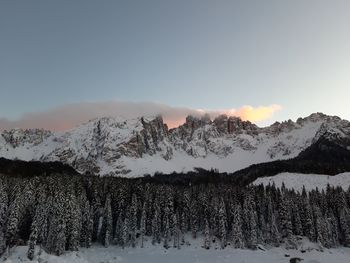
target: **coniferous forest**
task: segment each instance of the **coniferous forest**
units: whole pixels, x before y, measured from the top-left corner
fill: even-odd
[[[269,246],[278,246],[283,245],[294,249],[296,239],[302,235],[325,247],[350,246],[350,190],[345,191],[341,188],[327,187],[326,191],[296,192],[283,187],[279,189],[274,186],[237,186],[234,182],[205,180],[205,177],[193,183],[145,177],[137,179],[71,174],[65,172],[58,174],[52,172],[28,175],[0,174],[0,254],[4,253],[8,247],[19,245],[28,245],[28,258],[33,259],[35,247],[39,246],[49,253],[59,255],[68,250],[73,251],[83,247],[89,247],[95,242],[108,246],[114,245],[122,247],[143,247],[146,238],[154,244],[162,244],[165,248],[174,247],[180,249],[192,238],[200,239],[205,249],[210,249],[215,241],[223,249],[227,247],[256,249],[258,244]]]

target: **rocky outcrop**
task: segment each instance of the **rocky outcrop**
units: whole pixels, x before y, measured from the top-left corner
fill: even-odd
[[[5,142],[15,148],[19,146],[23,146],[24,144],[37,145],[41,143],[47,138],[51,135],[51,132],[46,130],[40,129],[14,129],[9,131],[5,131],[0,135],[4,138]]]
[[[227,134],[242,134],[244,133],[252,135],[257,135],[259,131],[259,128],[254,124],[248,121],[244,121],[239,118],[240,117],[235,117],[231,116],[229,117],[226,115],[221,115],[216,118],[213,121],[218,130],[222,133]]]

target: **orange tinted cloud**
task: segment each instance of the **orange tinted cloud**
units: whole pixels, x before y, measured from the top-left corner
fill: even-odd
[[[209,110],[198,109],[190,111],[185,117],[185,115],[177,119],[167,118],[167,116],[164,116],[164,119],[170,128],[178,127],[180,125],[184,123],[185,119],[187,115],[190,115],[201,116],[205,114],[209,114],[212,119],[220,115],[224,114],[228,116],[232,116],[239,117],[243,120],[248,120],[254,123],[257,123],[271,119],[276,112],[282,109],[281,105],[273,104],[274,105],[254,107],[247,105],[241,107],[237,109],[231,109]]]
[[[252,122],[258,122],[266,120],[271,118],[275,112],[281,110],[281,106],[279,105],[273,104],[275,105],[265,106],[260,106],[255,108],[251,106],[247,105],[244,106],[236,110],[235,109],[229,110],[226,113],[224,110],[224,113],[230,116],[235,116],[239,117],[244,120],[248,120]]]
[[[162,115],[165,122],[171,128],[176,127],[184,123],[186,116],[191,115],[196,116],[200,116],[207,113],[213,118],[221,114],[225,114],[229,116],[236,116],[240,117],[244,120],[249,120],[253,122],[258,122],[266,120],[272,117],[275,112],[281,109],[279,105],[261,106],[255,108],[251,106],[244,106],[238,109],[207,110],[195,109],[184,107],[174,107],[159,103],[143,102],[136,103],[132,102],[124,102],[112,101],[110,102],[78,103],[61,106],[47,111],[32,113],[27,113],[17,120],[9,120],[5,118],[0,118],[0,130],[6,130],[14,128],[41,128],[59,131],[66,130],[92,119],[100,117],[114,117],[119,116],[127,118],[134,118],[142,116],[151,116]]]

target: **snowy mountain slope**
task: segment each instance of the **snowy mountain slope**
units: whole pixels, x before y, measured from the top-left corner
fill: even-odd
[[[326,189],[328,185],[335,187],[341,187],[345,190],[349,189],[350,183],[350,173],[348,172],[332,176],[326,175],[321,175],[317,174],[317,175],[310,176],[310,174],[286,173],[282,173],[274,176],[268,177],[263,177],[256,179],[252,184],[257,185],[263,184],[265,186],[274,184],[278,187],[281,187],[284,182],[285,187],[289,189],[293,189],[301,192],[304,186],[307,191],[314,190],[318,188],[319,190]]]
[[[325,115],[321,113],[316,113],[304,118],[300,118],[296,122],[290,121],[274,124],[268,127],[261,128],[247,121],[234,117],[220,116],[213,120],[206,116],[199,118],[189,116],[184,124],[177,128],[169,130],[161,117],[144,117],[128,120],[121,118],[101,118],[90,121],[66,132],[53,132],[36,129],[32,130],[23,130],[19,129],[3,132],[0,137],[0,157],[11,159],[51,161],[59,161],[71,165],[80,172],[92,172],[103,175],[141,176],[147,173],[153,174],[158,171],[164,173],[188,171],[196,167],[200,167],[208,169],[215,168],[222,172],[233,172],[246,167],[252,164],[296,157],[301,152],[322,137],[335,141],[345,148],[350,146],[350,123],[337,117]]]

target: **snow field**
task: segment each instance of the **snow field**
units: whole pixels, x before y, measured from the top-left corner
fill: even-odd
[[[333,176],[328,175],[310,174],[288,173],[281,173],[277,175],[269,177],[265,177],[259,178],[253,182],[254,185],[258,185],[263,184],[264,186],[271,185],[275,183],[276,187],[281,187],[283,182],[286,188],[290,189],[294,189],[297,191],[301,191],[304,185],[305,189],[309,191],[318,188],[319,190],[326,189],[328,184],[335,187],[339,186],[346,190],[350,187],[350,174],[348,171],[347,173],[343,173]]]
[[[323,252],[315,249],[318,246],[306,241],[301,247],[306,246],[309,248],[303,254],[300,250],[288,250],[281,247],[268,249],[266,251],[260,250],[253,250],[235,249],[228,247],[224,249],[214,248],[207,250],[202,248],[201,244],[195,241],[190,245],[184,246],[179,249],[174,248],[164,249],[162,245],[152,245],[148,242],[144,248],[128,248],[122,249],[121,247],[111,246],[107,248],[95,245],[90,248],[82,248],[76,252],[67,252],[59,257],[42,252],[40,256],[36,255],[33,261],[26,258],[27,246],[20,246],[15,248],[10,251],[10,256],[2,262],[9,263],[25,262],[40,263],[136,263],[151,263],[164,262],[175,263],[179,262],[184,263],[271,263],[289,263],[291,258],[296,257],[302,258],[304,263],[348,263],[350,256],[350,248],[325,249]]]

